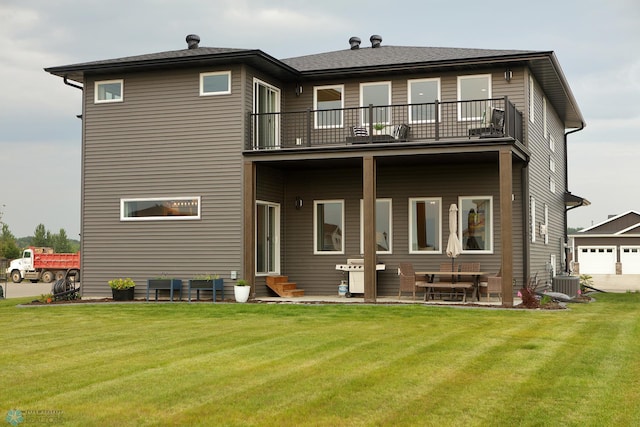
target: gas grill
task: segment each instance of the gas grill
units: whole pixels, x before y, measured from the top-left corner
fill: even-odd
[[[348,277],[349,291],[346,296],[348,297],[352,294],[364,294],[364,258],[353,258],[351,259],[347,259],[347,264],[337,264],[335,268],[337,270],[348,272]],[[376,271],[385,270],[385,264],[376,263]]]

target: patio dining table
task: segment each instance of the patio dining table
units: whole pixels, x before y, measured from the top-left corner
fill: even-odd
[[[427,283],[418,285],[416,286],[427,288],[438,288],[438,282],[434,282],[435,275],[451,277],[451,285],[447,285],[447,287],[455,287],[457,276],[469,277],[473,279],[473,291],[472,300],[474,296],[478,301],[480,300],[479,289],[479,280],[481,276],[491,274],[487,272],[467,271],[416,271],[414,276],[425,276],[427,279]],[[426,292],[425,294],[425,300],[426,298]]]

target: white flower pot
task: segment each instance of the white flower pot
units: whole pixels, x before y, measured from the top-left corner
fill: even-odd
[[[240,303],[244,303],[247,302],[250,294],[251,286],[234,286],[234,292],[235,300]]]

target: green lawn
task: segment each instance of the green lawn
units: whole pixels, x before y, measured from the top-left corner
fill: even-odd
[[[43,423],[84,426],[194,425],[341,426],[455,425],[622,426],[640,425],[640,294],[599,294],[595,303],[571,305],[571,310],[534,311],[439,307],[418,305],[295,305],[182,303],[16,307],[17,299],[0,302],[1,337],[0,420],[15,408],[25,417],[21,427]]]

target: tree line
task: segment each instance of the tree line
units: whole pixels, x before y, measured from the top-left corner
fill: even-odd
[[[0,236],[0,258],[14,259],[20,257],[23,249],[29,246],[44,247],[48,247],[53,248],[56,253],[74,253],[79,250],[80,242],[76,240],[69,239],[65,231],[62,227],[58,233],[53,233],[45,228],[44,224],[39,224],[36,228],[33,236],[17,238],[11,233],[8,224],[2,222],[0,216],[0,224],[2,224],[2,232]]]

